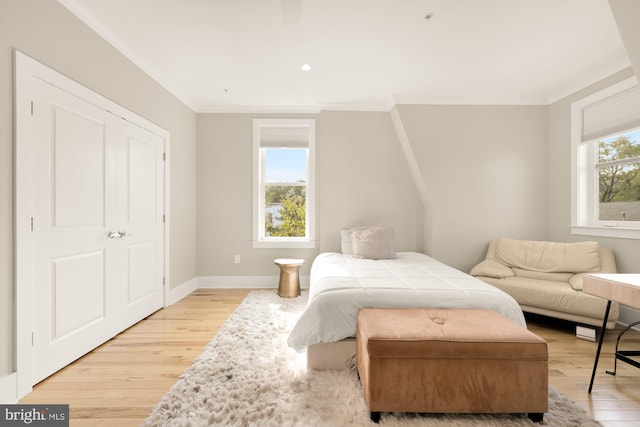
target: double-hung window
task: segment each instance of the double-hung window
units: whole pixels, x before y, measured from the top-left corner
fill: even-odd
[[[313,248],[315,244],[314,204],[315,198],[315,119],[253,119],[253,144],[254,172],[253,247],[296,247]]]
[[[633,77],[572,105],[573,168],[572,187],[572,233],[577,234],[629,238],[640,238],[640,88]]]

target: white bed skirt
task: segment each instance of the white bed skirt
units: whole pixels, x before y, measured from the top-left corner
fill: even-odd
[[[347,338],[340,341],[329,343],[320,343],[311,345],[307,347],[307,368],[318,370],[344,370],[348,369],[349,360],[356,352],[356,342],[355,338]]]

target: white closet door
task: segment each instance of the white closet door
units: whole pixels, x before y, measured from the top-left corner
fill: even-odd
[[[33,383],[38,382],[112,337],[119,332],[162,306],[163,236],[162,214],[163,176],[163,139],[55,87],[34,79],[35,88],[33,122],[33,190],[37,196],[33,202],[34,314]]]
[[[163,138],[144,129],[121,120],[118,128],[113,127],[114,134],[110,140],[117,165],[116,192],[116,229],[122,236],[112,241],[118,250],[114,251],[113,259],[108,260],[108,265],[117,277],[117,302],[118,312],[115,320],[118,325],[118,332],[149,315],[163,305],[163,275],[164,267],[163,230],[164,160],[163,162],[164,142]]]

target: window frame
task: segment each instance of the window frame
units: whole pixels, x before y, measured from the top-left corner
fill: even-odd
[[[315,146],[316,140],[315,119],[253,119],[253,237],[252,242],[253,248],[315,248]],[[264,222],[265,214],[264,208],[265,192],[265,173],[264,169],[266,153],[261,144],[262,138],[262,130],[266,128],[307,128],[308,134],[306,164],[307,171],[306,182],[306,198],[305,202],[306,208],[305,219],[306,237],[265,236],[265,226]],[[302,147],[290,147],[293,149]]]
[[[573,103],[571,107],[571,223],[570,228],[571,234],[582,235],[634,239],[640,239],[640,221],[599,221],[599,193],[597,159],[598,143],[603,137],[598,138],[583,142],[582,138],[584,125],[583,118],[584,110],[589,107],[610,97],[615,96],[638,85],[637,79],[633,76],[618,83]],[[627,129],[617,133],[619,134],[632,131],[634,129]]]

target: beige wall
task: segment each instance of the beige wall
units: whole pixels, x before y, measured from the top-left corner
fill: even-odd
[[[320,251],[340,251],[338,229],[345,227],[370,224],[387,224],[394,227],[397,251],[423,251],[423,208],[389,113],[385,112],[323,112],[321,116],[320,131],[321,144],[318,148],[318,155]]]
[[[426,252],[434,258],[467,272],[483,257],[488,241],[501,236],[517,238],[545,239],[547,227],[546,211],[547,167],[547,106],[451,106],[399,105],[398,109],[426,188],[425,241]]]
[[[187,107],[98,36],[56,1],[46,0],[1,0],[0,6],[0,379],[13,371],[13,307],[13,165],[13,107],[12,103],[13,79],[13,49],[17,49],[37,60],[166,129],[171,133],[171,166],[170,247],[171,257],[169,282],[173,287],[194,277],[196,270],[195,242],[196,196],[195,168],[196,114]]]
[[[316,162],[317,184],[316,194],[317,244],[315,249],[252,249],[252,119],[278,116],[242,114],[199,114],[198,119],[198,276],[255,275],[277,275],[273,261],[277,257],[299,257],[308,261],[300,272],[307,275],[312,261],[319,252],[339,251],[339,229],[348,226],[384,223],[394,226],[396,237],[396,248],[401,251],[422,251],[422,207],[406,164],[389,114],[376,112],[322,112],[321,114],[298,116],[315,118],[317,122]],[[241,255],[241,264],[233,264],[234,254]]]

